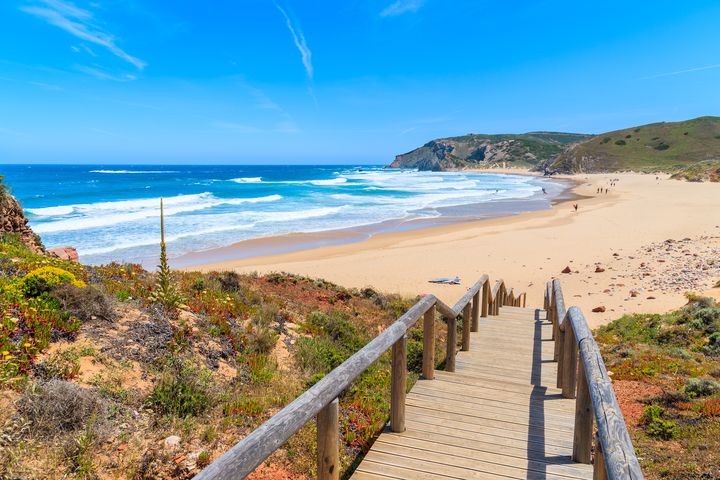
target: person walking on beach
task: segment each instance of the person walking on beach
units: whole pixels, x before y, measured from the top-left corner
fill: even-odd
[[[573,207],[575,212],[579,211],[578,210],[578,205],[577,203],[573,203]]]

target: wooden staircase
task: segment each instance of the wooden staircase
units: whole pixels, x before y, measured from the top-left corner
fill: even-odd
[[[503,478],[526,479],[592,479],[593,466],[572,462],[575,401],[562,397],[561,389],[556,388],[557,364],[553,362],[554,346],[552,341],[553,327],[544,311],[526,308],[504,307],[499,315],[481,318],[477,332],[471,332],[471,350],[457,353],[456,371],[452,373],[436,370],[432,380],[420,379],[406,397],[406,429],[403,433],[383,432],[351,478],[361,480],[418,479],[478,479]]]
[[[433,295],[426,295],[374,339],[198,474],[195,479],[243,479],[310,421],[317,423],[317,467],[319,480],[339,480],[339,398],[358,376],[389,350],[392,357],[390,421],[351,477],[362,480],[415,479],[586,479],[632,480],[644,478],[598,347],[580,310],[573,306],[566,310],[559,280],[546,283],[543,309],[526,308],[526,293],[516,294],[500,279],[492,286],[485,274],[451,308]],[[407,331],[422,319],[423,331],[422,377],[407,394]],[[445,370],[436,370],[436,318],[438,313],[447,325]]]

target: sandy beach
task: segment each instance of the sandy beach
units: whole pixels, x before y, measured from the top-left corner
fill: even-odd
[[[630,312],[663,312],[682,306],[687,290],[720,297],[720,289],[711,288],[720,278],[720,184],[680,182],[663,176],[636,174],[595,174],[564,177],[578,182],[573,191],[580,199],[559,203],[550,209],[506,217],[400,232],[380,234],[364,241],[281,254],[207,264],[190,269],[270,272],[283,271],[323,278],[347,287],[371,286],[384,292],[411,295],[431,293],[448,302],[454,302],[484,272],[493,279],[503,278],[509,286],[528,293],[528,305],[542,306],[543,284],[552,277],[562,279],[567,304],[581,307],[592,326],[599,325]],[[428,283],[429,278],[461,276],[462,285],[448,286]],[[591,312],[598,307],[604,307],[604,312]],[[229,248],[243,249],[242,243]],[[568,266],[572,273],[561,273]]]

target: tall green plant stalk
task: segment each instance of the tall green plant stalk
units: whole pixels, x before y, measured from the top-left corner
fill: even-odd
[[[182,298],[180,293],[173,282],[171,269],[170,269],[167,257],[167,250],[164,233],[164,213],[163,200],[161,197],[160,202],[160,227],[161,231],[160,252],[160,263],[158,266],[158,278],[155,291],[152,299],[170,311],[176,311],[182,303]]]

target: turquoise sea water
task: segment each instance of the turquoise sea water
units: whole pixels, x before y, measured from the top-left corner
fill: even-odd
[[[105,263],[113,260],[151,263],[157,254],[159,235],[159,198],[164,197],[168,248],[174,257],[224,246],[243,240],[300,232],[316,232],[350,228],[390,222],[397,226],[421,219],[441,219],[446,215],[476,217],[502,203],[509,212],[527,210],[529,199],[543,202],[537,209],[550,204],[540,189],[556,192],[562,189],[558,184],[539,178],[480,173],[445,173],[387,170],[379,167],[315,166],[196,166],[0,165],[0,173],[25,208],[31,226],[42,238],[47,247],[74,245],[85,263]]]

